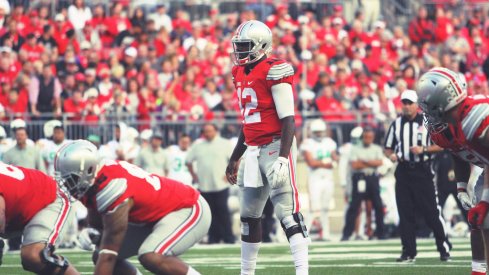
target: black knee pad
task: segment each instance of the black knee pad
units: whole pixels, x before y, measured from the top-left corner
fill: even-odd
[[[47,244],[45,248],[41,251],[41,259],[45,266],[41,272],[38,274],[45,275],[54,275],[52,274],[59,275],[63,275],[68,267],[69,263],[64,257],[55,255],[54,252],[54,246],[50,244]],[[59,270],[56,272],[54,271]]]
[[[257,243],[262,241],[262,231],[261,218],[249,218],[241,217],[241,240],[250,243]]]
[[[306,238],[308,237],[308,233],[304,221],[302,214],[300,212],[296,212],[298,213],[295,213],[290,216],[285,217],[281,220],[281,224],[283,229],[286,234],[287,238],[290,239],[290,237],[298,233],[300,233]]]

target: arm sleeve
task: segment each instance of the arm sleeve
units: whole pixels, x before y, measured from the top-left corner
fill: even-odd
[[[194,161],[194,157],[195,145],[193,145],[189,150],[189,151],[186,156],[185,160],[185,164],[190,164]]]
[[[45,165],[41,152],[36,148],[37,159],[36,160],[36,168],[41,171],[45,173],[47,172],[46,169]]]
[[[292,86],[288,83],[279,83],[271,87],[273,99],[275,104],[279,119],[289,116],[294,116],[294,102]]]
[[[35,78],[31,78],[28,87],[29,97],[29,101],[32,105],[36,105],[37,104],[37,100],[39,93],[39,82],[38,78],[34,77]]]
[[[395,125],[396,121],[394,121],[390,126],[385,139],[384,148],[389,149],[394,149],[395,145]]]
[[[62,87],[60,82],[57,77],[56,79],[55,77],[54,86],[54,98],[59,98],[62,92]]]

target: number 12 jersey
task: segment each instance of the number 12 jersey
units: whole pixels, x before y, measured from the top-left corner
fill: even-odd
[[[234,66],[232,70],[233,80],[237,93],[240,108],[243,119],[243,128],[246,145],[263,145],[272,142],[274,136],[281,136],[281,124],[272,95],[271,86],[282,83],[287,83],[293,86],[293,79],[294,71],[291,65],[280,59],[271,58],[267,58],[259,62],[247,75],[245,71],[246,66]]]

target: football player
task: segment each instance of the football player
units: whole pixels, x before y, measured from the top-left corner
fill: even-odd
[[[426,126],[430,131],[432,140],[438,145],[451,151],[454,155],[455,175],[457,180],[458,198],[462,205],[469,211],[468,220],[472,227],[471,234],[472,256],[472,274],[476,275],[486,274],[487,266],[487,260],[484,255],[484,246],[489,249],[489,220],[485,218],[489,207],[489,174],[487,168],[489,164],[489,133],[488,129],[489,123],[489,97],[481,95],[467,96],[467,84],[464,77],[457,73],[445,68],[433,68],[422,76],[418,81],[419,105],[425,114]],[[471,164],[484,168],[484,172],[475,187],[474,194],[478,203],[475,207],[467,192],[467,185],[471,172]]]
[[[59,184],[69,191],[72,196],[80,200],[89,210],[89,224],[101,232],[101,238],[93,255],[95,266],[94,274],[139,274],[137,269],[125,259],[138,254],[140,263],[150,272],[158,274],[192,275],[200,274],[177,257],[202,239],[207,233],[211,219],[209,207],[206,202],[195,189],[178,182],[149,173],[131,163],[113,160],[99,161],[96,146],[86,140],[77,140],[62,147],[57,153],[55,159],[55,177]]]
[[[62,122],[58,120],[50,120],[44,124],[43,130],[46,139],[43,143],[43,147],[41,149],[41,153],[46,165],[49,175],[54,176],[54,158],[56,153],[58,149],[70,140],[65,139],[65,133]]]
[[[185,164],[186,157],[189,148],[191,144],[191,140],[190,136],[184,134],[179,137],[178,145],[173,145],[169,146],[166,150],[166,156],[165,169],[167,177],[171,179],[178,180],[183,183],[188,185],[192,185],[192,176],[188,170],[187,166]]]
[[[39,274],[79,274],[75,269],[64,257],[54,254],[55,247],[59,242],[66,229],[68,219],[72,219],[74,214],[68,195],[58,188],[57,184],[52,178],[37,170],[18,167],[0,162],[0,237],[7,238],[23,235],[20,254],[23,268],[28,271]]]
[[[259,247],[262,240],[261,216],[267,199],[270,196],[277,217],[280,221],[289,242],[297,274],[308,274],[308,246],[310,241],[300,208],[299,196],[296,181],[296,166],[297,148],[294,136],[295,130],[294,116],[293,81],[294,70],[290,64],[283,60],[268,57],[272,49],[272,31],[260,21],[252,20],[243,23],[238,27],[232,41],[234,51],[232,55],[235,65],[232,70],[233,81],[236,89],[243,120],[243,126],[226,170],[227,179],[232,184],[238,184],[240,191],[241,241],[241,274],[254,274]],[[244,153],[244,158],[239,162]]]
[[[336,142],[326,135],[326,123],[320,119],[316,119],[311,122],[310,127],[311,137],[304,140],[301,145],[300,149],[309,168],[309,181],[308,179],[309,188],[310,210],[311,214],[308,224],[312,224],[313,219],[319,219],[321,223],[322,233],[319,239],[330,240],[329,219],[328,213],[334,192],[333,169],[336,165],[338,158],[336,152],[337,146]]]

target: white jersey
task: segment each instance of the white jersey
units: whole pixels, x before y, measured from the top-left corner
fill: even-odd
[[[54,176],[54,159],[57,152],[60,147],[70,142],[70,140],[65,139],[59,144],[57,144],[51,140],[43,140],[43,142],[41,152],[43,160],[46,162],[47,169],[48,175],[53,176]]]
[[[10,139],[2,139],[0,142],[0,162],[3,158],[3,154],[11,148],[14,147],[11,145],[15,143]]]
[[[303,152],[309,152],[313,159],[326,162],[332,162],[332,154],[337,150],[337,145],[335,141],[328,137],[326,137],[319,140],[309,138],[303,141],[299,149]],[[320,168],[310,169],[310,177],[319,178],[325,178],[333,180],[333,173],[332,169]]]
[[[167,177],[171,179],[176,180],[183,183],[188,185],[192,185],[192,177],[187,167],[185,162],[188,151],[182,151],[179,146],[175,145],[170,145],[166,150],[166,155],[167,157],[165,165],[165,170],[167,170]]]

